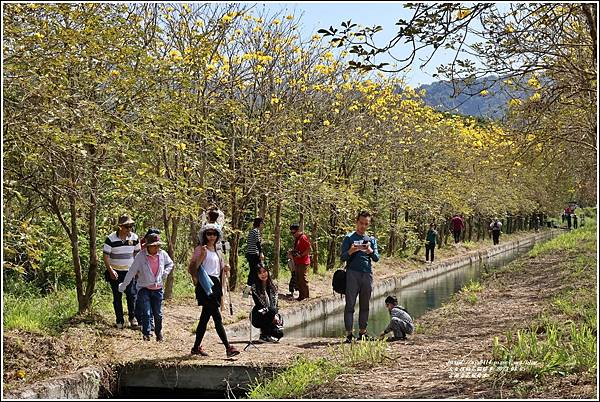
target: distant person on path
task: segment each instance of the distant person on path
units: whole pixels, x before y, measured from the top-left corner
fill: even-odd
[[[221,239],[217,245],[217,248],[222,251],[226,251],[224,245],[225,241],[224,234],[224,224],[225,220],[224,213],[217,207],[213,205],[206,212],[202,214],[201,221],[201,227],[198,234],[198,242],[200,242],[202,238],[202,233],[206,225],[209,224],[213,225],[219,230]]]
[[[578,218],[576,214],[574,213],[570,216],[572,216],[573,228],[576,229],[578,228]]]
[[[159,248],[164,243],[160,241],[160,236],[154,232],[146,236],[145,249],[138,254],[126,275],[123,282],[118,285],[119,292],[123,292],[137,274],[137,296],[143,306],[142,313],[142,331],[144,341],[149,341],[151,326],[150,321],[152,316],[154,321],[156,341],[163,341],[162,324],[162,305],[164,293],[163,286],[165,280],[173,268],[174,264],[167,252]]]
[[[269,272],[261,263],[258,267],[256,280],[252,286],[252,294],[254,305],[252,312],[252,325],[262,330],[259,339],[265,342],[273,342],[278,341],[283,335],[283,329],[280,315],[278,313],[278,289],[273,283]]]
[[[118,218],[118,230],[110,234],[105,240],[103,247],[103,260],[106,267],[105,277],[110,284],[113,295],[113,305],[116,317],[116,324],[117,328],[122,329],[125,323],[122,300],[122,294],[118,288],[118,284],[123,281],[128,271],[134,260],[134,258],[141,248],[138,235],[132,232],[134,221],[127,215],[123,215]],[[129,323],[134,328],[137,324],[135,317],[135,291],[133,286],[129,286],[125,291]]]
[[[261,232],[264,227],[264,220],[260,217],[256,217],[253,222],[253,228],[248,235],[246,256],[249,266],[249,272],[247,281],[247,285],[250,286],[254,283],[256,276],[258,264],[264,261],[264,255],[262,251],[262,243]]]
[[[567,229],[570,230],[571,230],[572,226],[572,213],[569,208],[568,210],[570,210],[566,216],[567,224]]]
[[[499,244],[499,240],[501,232],[502,223],[497,219],[499,218],[494,218],[492,222],[489,227],[492,234],[493,244],[495,245]]]
[[[436,229],[436,223],[431,223],[428,231],[426,235],[426,243],[425,247],[426,251],[426,263],[433,263],[434,259],[434,252],[438,238],[438,233]]]
[[[388,325],[380,335],[379,339],[384,339],[386,334],[393,331],[393,337],[386,339],[389,341],[405,340],[407,334],[412,334],[414,331],[414,324],[412,318],[404,307],[399,306],[396,297],[392,296],[387,296],[385,300],[385,305],[389,312],[391,317],[390,323]]]
[[[463,218],[459,215],[455,213],[451,220],[451,225],[455,243],[459,243],[460,242],[461,234],[465,227],[465,223]]]
[[[294,263],[294,267],[296,286],[299,291],[298,301],[301,301],[309,297],[308,276],[308,268],[311,262],[310,257],[310,252],[311,244],[309,238],[300,229],[299,224],[292,224],[290,227],[290,232],[295,240],[293,249],[288,251],[288,258],[292,258]]]
[[[341,260],[346,262],[346,283],[344,321],[347,336],[345,342],[350,344],[353,339],[353,329],[354,311],[357,295],[359,299],[359,334],[356,339],[370,340],[367,334],[367,328],[369,313],[369,304],[372,292],[373,279],[372,268],[372,262],[379,262],[379,256],[376,239],[368,236],[366,232],[371,222],[371,214],[366,211],[361,211],[358,215],[356,221],[356,230],[345,236],[341,249]]]
[[[223,323],[220,310],[221,300],[223,292],[221,282],[221,273],[229,271],[229,265],[226,264],[222,252],[216,249],[216,245],[219,241],[219,231],[216,225],[207,224],[203,232],[201,242],[195,249],[194,254],[190,263],[189,271],[198,273],[199,270],[204,270],[213,283],[210,294],[205,291],[200,281],[195,281],[195,291],[198,305],[202,306],[202,310],[196,332],[195,342],[191,350],[191,355],[197,355],[208,356],[208,353],[202,348],[201,344],[206,331],[209,320],[212,317],[218,335],[225,347],[227,357],[232,357],[238,355],[239,351],[229,343]]]

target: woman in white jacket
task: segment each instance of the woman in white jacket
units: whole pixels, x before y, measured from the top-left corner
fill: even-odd
[[[158,234],[152,233],[145,237],[145,249],[139,252],[136,256],[133,263],[130,267],[124,281],[118,285],[119,292],[123,292],[127,286],[137,274],[137,280],[136,284],[138,293],[137,296],[141,305],[142,327],[143,338],[146,342],[150,340],[151,321],[149,317],[153,316],[156,338],[157,341],[163,341],[162,326],[163,283],[173,268],[174,264],[172,260],[166,252],[160,249],[162,243]]]

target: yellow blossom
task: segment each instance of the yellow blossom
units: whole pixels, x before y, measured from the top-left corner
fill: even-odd
[[[457,13],[457,19],[461,20],[469,16],[472,12],[472,10],[468,9],[460,9]]]
[[[330,126],[331,124],[329,120],[324,120],[323,123],[324,126]]]
[[[522,103],[522,101],[520,99],[514,98],[509,101],[509,105],[512,107],[517,107],[521,105]]]

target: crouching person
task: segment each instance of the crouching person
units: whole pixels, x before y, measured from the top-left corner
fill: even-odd
[[[278,314],[278,289],[272,282],[269,271],[260,262],[257,268],[255,281],[252,285],[252,295],[255,305],[252,311],[252,325],[260,329],[261,333],[259,339],[265,342],[277,342],[283,335],[283,323],[280,314]]]
[[[393,332],[393,337],[387,339],[390,341],[405,340],[407,334],[412,334],[414,330],[414,325],[412,317],[408,313],[402,306],[399,306],[396,297],[392,296],[388,296],[385,300],[385,304],[390,314],[391,318],[390,322],[381,335],[380,334],[380,339],[384,339],[385,335],[390,332]]]
[[[162,243],[158,234],[152,233],[145,237],[145,249],[138,253],[123,282],[119,284],[118,291],[123,292],[127,286],[137,274],[137,296],[141,306],[142,330],[144,340],[149,342],[151,329],[151,315],[154,320],[154,328],[157,341],[163,341],[162,327],[162,318],[163,284],[172,269],[174,265],[172,260],[165,251],[160,249]]]

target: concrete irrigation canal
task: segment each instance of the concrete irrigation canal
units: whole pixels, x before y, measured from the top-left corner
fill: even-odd
[[[279,344],[255,344],[259,334],[255,328],[252,333],[253,343],[234,360],[225,358],[223,349],[214,335],[207,339],[210,356],[206,358],[191,357],[189,351],[192,327],[178,338],[171,336],[167,339],[168,347],[156,342],[145,343],[139,342],[115,356],[115,364],[111,367],[90,367],[70,376],[51,380],[28,389],[4,393],[7,398],[81,398],[85,399],[118,397],[123,398],[210,398],[243,397],[249,386],[258,379],[285,368],[298,356],[313,357],[328,356],[328,345],[339,344],[343,335],[343,315],[344,300],[337,295],[312,300],[306,304],[283,311],[286,323],[286,334]],[[483,273],[504,265],[527,252],[536,243],[546,241],[560,232],[549,230],[517,240],[475,251],[437,262],[425,268],[375,282],[368,330],[375,335],[387,324],[388,316],[382,301],[386,294],[396,294],[416,319],[428,310],[437,308],[472,279],[476,280]],[[226,326],[230,340],[241,350],[248,345],[250,336],[248,319]],[[151,357],[142,360],[143,355]]]

